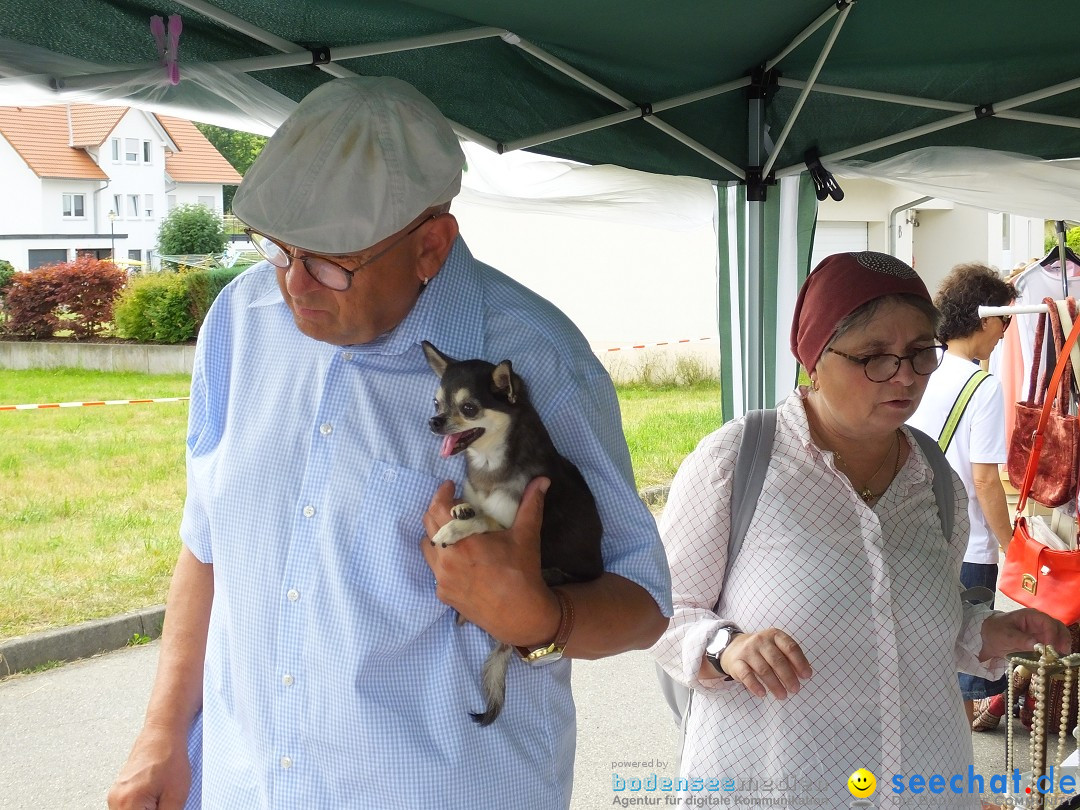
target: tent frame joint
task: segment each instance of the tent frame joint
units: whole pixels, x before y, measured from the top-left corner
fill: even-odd
[[[982,104],[974,108],[974,113],[977,120],[994,116],[995,112],[993,104]]]
[[[766,176],[762,176],[762,167],[757,166],[747,168],[745,178],[743,181],[747,187],[746,196],[747,202],[762,202],[767,200],[767,187],[776,185],[776,179],[772,171]]]
[[[326,46],[319,46],[317,47],[310,47],[306,48],[311,55],[311,60],[310,67],[317,68],[322,65],[327,65],[333,62],[330,48]]]
[[[778,83],[781,76],[780,72],[773,69],[768,69],[763,65],[750,72],[750,82],[747,88],[747,99],[768,99],[778,88]]]

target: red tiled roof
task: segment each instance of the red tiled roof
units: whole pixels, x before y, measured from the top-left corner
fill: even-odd
[[[66,105],[34,107],[0,107],[0,136],[4,137],[38,177],[51,178],[104,180],[109,177],[84,149],[101,146],[130,108],[80,104],[72,104],[69,111]],[[242,178],[190,121],[157,114],[157,119],[180,151],[166,153],[166,170],[176,182],[192,182],[238,184]]]
[[[179,149],[179,152],[166,152],[166,170],[175,182],[191,182],[240,184],[242,177],[190,121],[158,114],[157,118]]]
[[[100,180],[108,179],[107,175],[84,150],[70,145],[67,107],[61,105],[40,107],[0,107],[0,133],[39,178],[87,179]],[[88,137],[91,128],[79,130],[81,137]],[[118,111],[121,117],[126,110],[122,108],[98,108]],[[72,105],[73,119],[76,113],[75,108],[88,105]],[[93,128],[98,132],[102,125],[99,121]]]
[[[73,104],[71,107],[72,145],[76,147],[97,147],[103,144],[108,136],[128,111],[127,107],[104,106],[81,104]]]

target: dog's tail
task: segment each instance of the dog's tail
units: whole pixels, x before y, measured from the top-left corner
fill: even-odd
[[[469,713],[473,720],[483,727],[489,725],[499,716],[505,701],[506,677],[507,670],[512,658],[512,649],[509,644],[499,643],[486,659],[482,671],[482,688],[486,701],[486,710],[482,713]]]

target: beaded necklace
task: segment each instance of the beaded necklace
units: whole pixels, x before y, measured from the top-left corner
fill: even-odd
[[[1014,732],[1015,724],[1012,709],[1016,702],[1014,671],[1019,665],[1034,672],[1028,687],[1035,702],[1029,744],[1030,778],[1029,785],[1038,787],[1040,778],[1046,775],[1047,722],[1049,715],[1050,680],[1053,675],[1063,673],[1063,693],[1058,733],[1057,762],[1064,760],[1065,743],[1069,733],[1068,723],[1070,700],[1080,663],[1080,652],[1060,657],[1051,645],[1036,644],[1034,648],[1035,656],[1028,653],[1015,653],[1007,656],[1009,663],[1008,692],[1008,706],[1006,712],[1007,742],[1005,762],[1006,773],[1012,773],[1014,754]],[[1055,796],[1052,790],[1057,787],[1056,782],[1047,795],[1035,788],[1026,794],[1010,794],[1006,799],[1006,807],[1032,807],[1041,810],[1045,807],[1056,807],[1058,799],[1065,800],[1068,796]]]

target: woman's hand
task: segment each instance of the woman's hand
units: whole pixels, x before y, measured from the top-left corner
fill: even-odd
[[[813,673],[810,665],[797,642],[779,628],[769,628],[762,631],[736,635],[722,654],[720,662],[724,672],[744,685],[751,693],[760,698],[765,698],[770,691],[779,701],[799,692],[802,681],[809,679]],[[714,670],[710,665],[706,664],[709,670]]]
[[[1040,611],[1028,607],[1007,612],[997,612],[988,617],[982,625],[983,646],[978,658],[984,661],[994,658],[1000,658],[1009,653],[1033,650],[1036,643],[1050,644],[1061,656],[1071,652],[1071,635],[1063,623]]]

